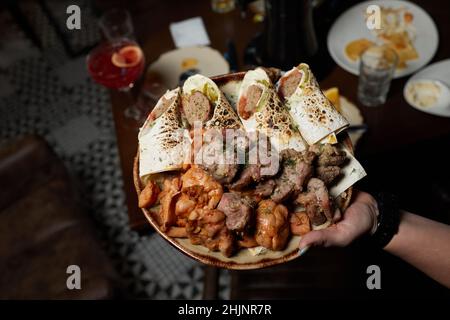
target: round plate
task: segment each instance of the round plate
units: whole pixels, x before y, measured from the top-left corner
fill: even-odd
[[[214,252],[210,251],[204,246],[191,244],[189,239],[173,238],[161,231],[159,226],[151,211],[145,208],[141,210],[149,222],[162,237],[175,247],[188,256],[202,263],[213,266],[230,269],[239,270],[257,269],[272,266],[290,261],[302,255],[306,250],[300,251],[298,246],[301,238],[300,236],[292,236],[286,247],[283,251],[273,251],[269,250],[265,253],[261,255],[254,255],[247,249],[242,249],[236,254],[229,258],[224,256],[219,252]],[[242,81],[245,71],[240,73],[228,74],[210,78],[225,92],[230,93],[230,88],[236,87],[236,83]],[[134,161],[133,174],[135,187],[138,196],[142,190],[143,186],[139,174],[139,149]],[[340,135],[343,145],[353,154],[353,145],[348,135],[345,132]],[[345,191],[345,196],[342,201],[341,207],[344,211],[348,206],[350,202],[353,188],[351,187]]]
[[[406,101],[414,108],[420,111],[434,115],[446,117],[450,117],[450,101],[448,101],[447,107],[419,107],[409,102],[406,96],[406,91],[409,85],[413,82],[419,80],[438,80],[450,87],[450,58],[442,61],[435,63],[422,70],[410,78],[404,87],[403,94]]]
[[[229,72],[229,65],[220,52],[209,47],[187,47],[170,51],[163,54],[155,62],[150,65],[147,72],[157,75],[161,83],[167,88],[176,88],[179,84],[180,76],[186,71],[190,69],[196,69],[199,73],[208,77],[225,74]]]
[[[379,1],[369,1],[358,4],[345,11],[334,23],[328,34],[327,42],[328,50],[333,59],[340,67],[353,74],[359,75],[359,61],[354,62],[349,60],[345,53],[345,48],[348,43],[359,38],[365,38],[375,42],[376,38],[366,25],[364,15],[368,6],[373,5],[385,6],[395,8],[404,7],[413,13],[414,19],[412,23],[416,30],[416,38],[413,44],[419,55],[418,59],[408,61],[406,69],[397,69],[394,75],[394,79],[411,74],[429,63],[433,57],[437,49],[439,41],[438,31],[435,24],[429,15],[420,7],[410,2],[406,1],[393,0],[391,1],[381,0]]]

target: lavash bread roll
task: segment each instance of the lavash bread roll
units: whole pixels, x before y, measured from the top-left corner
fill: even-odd
[[[288,112],[280,100],[270,79],[265,70],[260,68],[246,72],[240,88],[236,107],[239,116],[247,132],[258,131],[263,133],[270,138],[272,144],[280,151],[290,148],[300,151],[306,150],[306,145],[300,134],[296,128]]]
[[[147,175],[157,173],[181,169],[184,163],[189,160],[190,152],[190,141],[189,134],[182,122],[180,114],[180,105],[181,101],[180,88],[166,92],[160,99],[153,110],[147,118],[138,135],[139,145],[139,173],[141,178]]]
[[[188,78],[183,85],[183,104],[187,103],[189,97],[197,92],[202,93],[208,100],[212,108],[212,116],[202,125],[206,129],[243,129],[241,121],[223,93],[213,81],[207,77],[200,75],[195,75]]]
[[[322,140],[331,134],[340,132],[349,125],[348,121],[337,111],[329,100],[325,97],[308,65],[301,62],[301,64],[293,68],[280,78],[277,85],[279,94],[283,98],[291,116],[298,128],[302,136],[310,146]]]
[[[241,163],[245,161],[245,151],[248,144],[245,138],[245,131],[239,118],[227,99],[223,93],[215,83],[210,79],[201,75],[195,75],[188,78],[183,85],[183,109],[184,117],[191,120],[189,124],[193,130],[193,161],[210,174],[214,179],[223,184],[230,183],[238,171],[238,162]],[[203,111],[207,110],[209,114],[202,114],[192,117],[192,113],[199,112],[195,110]]]

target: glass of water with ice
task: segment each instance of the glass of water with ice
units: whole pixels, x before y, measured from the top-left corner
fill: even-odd
[[[385,46],[373,46],[364,51],[360,58],[359,78],[358,89],[358,98],[361,103],[366,106],[378,106],[385,103],[390,84],[398,62],[398,57],[395,51]]]

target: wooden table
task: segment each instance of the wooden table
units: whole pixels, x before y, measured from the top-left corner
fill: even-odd
[[[371,108],[363,107],[357,103],[356,92],[358,78],[350,74],[336,65],[321,84],[323,88],[338,86],[342,94],[358,105],[369,127],[358,148],[358,155],[365,158],[378,154],[391,151],[403,146],[448,135],[450,135],[450,119],[437,117],[420,112],[408,106],[403,97],[403,87],[407,78],[397,79],[393,81],[386,104],[381,107]],[[225,14],[217,14],[212,12],[208,1],[180,1],[166,0],[164,1],[134,1],[127,5],[132,14],[138,38],[143,47],[147,61],[152,62],[162,53],[174,49],[174,45],[169,32],[169,23],[196,16],[202,16],[209,35],[212,47],[222,52],[226,51],[226,41],[231,38],[235,43],[241,59],[245,47],[262,25],[253,23],[249,18],[243,19],[238,10]],[[123,94],[116,92],[111,92],[112,109],[115,123],[120,157],[131,227],[136,230],[143,230],[149,225],[137,207],[137,199],[132,180],[132,167],[137,145],[137,131],[128,129],[124,125],[127,121],[123,116],[123,110],[130,102]],[[432,1],[421,1],[420,5],[434,18],[439,30],[449,30],[449,22],[450,2]],[[433,61],[437,61],[450,57],[450,45],[448,41],[441,41],[438,51]]]

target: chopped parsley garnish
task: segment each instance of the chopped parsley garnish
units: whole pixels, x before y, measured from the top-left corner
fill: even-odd
[[[289,159],[285,160],[285,165],[288,166],[294,166],[296,163],[296,161],[292,159]]]

